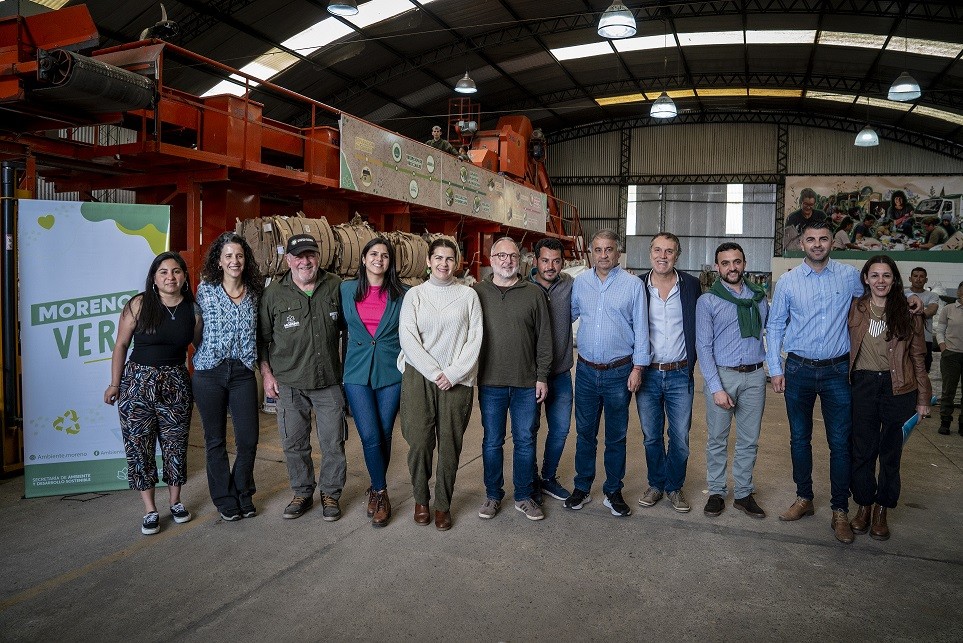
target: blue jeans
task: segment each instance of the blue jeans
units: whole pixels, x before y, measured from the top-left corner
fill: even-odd
[[[533,431],[533,440],[537,441],[537,435],[540,425],[541,406],[544,406],[548,428],[545,441],[542,465],[541,478],[549,480],[555,478],[557,474],[557,470],[571,424],[573,402],[572,381],[570,370],[550,377],[547,383],[548,393],[546,399],[536,412]],[[536,460],[533,469],[534,475],[538,478],[538,468]]]
[[[362,443],[365,462],[371,482],[372,489],[379,491],[386,489],[386,474],[390,460],[393,425],[398,412],[401,394],[401,383],[375,389],[368,386],[344,383],[344,389],[349,406]]]
[[[689,448],[688,442],[691,425],[694,385],[687,369],[664,371],[647,368],[636,398],[637,407],[643,432],[649,487],[668,493],[681,490],[685,480]],[[668,445],[664,440],[666,421],[668,419]]]
[[[487,497],[500,501],[504,498],[503,450],[506,434],[507,415],[511,415],[511,428],[513,444],[513,472],[514,500],[519,501],[531,498],[533,491],[532,473],[535,465],[535,445],[533,429],[536,413],[535,388],[488,386],[478,385],[478,398],[484,432],[483,451],[484,479]]]
[[[812,482],[812,447],[813,413],[816,397],[819,395],[830,455],[831,506],[833,510],[848,510],[850,480],[851,392],[848,376],[848,361],[825,367],[808,366],[792,358],[787,358],[785,366],[785,399],[790,429],[793,478],[797,488],[797,496],[811,501],[814,496]]]
[[[631,394],[626,385],[633,367],[631,363],[608,370],[597,370],[579,361],[577,365],[574,397],[576,429],[577,434],[575,464],[576,473],[575,488],[588,494],[594,481],[596,470],[596,456],[599,426],[603,410],[605,415],[605,439],[604,464],[606,479],[603,485],[603,493],[611,494],[622,490],[626,464],[626,438],[628,418],[628,410]]]

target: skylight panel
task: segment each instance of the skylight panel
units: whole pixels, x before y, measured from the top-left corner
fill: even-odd
[[[815,41],[815,30],[748,30],[746,33],[746,40],[747,44],[811,44]]]
[[[740,44],[744,43],[744,31],[726,31],[724,32],[706,32],[684,33],[678,34],[680,45],[685,46],[724,45]]]
[[[600,106],[614,105],[621,104],[639,102],[643,102],[647,97],[642,93],[633,93],[624,95],[600,98],[595,99],[597,104]]]
[[[963,125],[963,115],[936,109],[924,106],[917,105],[913,110],[912,113],[931,117],[959,125]]]
[[[664,47],[667,41],[664,36],[646,36],[640,37],[622,39],[611,41],[618,51],[625,52],[660,49]]]
[[[608,54],[612,54],[613,51],[607,42],[595,42],[586,44],[552,49],[551,53],[560,61],[570,60],[590,57]]]
[[[824,31],[820,34],[819,40],[819,44],[824,45],[853,47],[856,48],[864,48],[877,50],[883,47],[886,40],[885,35],[840,32]]]
[[[696,92],[699,97],[729,97],[734,96],[743,97],[747,97],[747,90],[744,88],[697,88]]]
[[[904,52],[915,54],[948,58],[956,58],[960,53],[963,48],[960,44],[929,40],[899,37],[893,37],[887,46],[887,51],[894,52]]]
[[[371,0],[358,6],[358,13],[353,16],[346,16],[345,19],[359,27],[364,28],[410,11],[416,8],[409,0]],[[427,0],[419,2],[423,6],[429,4],[434,0]]]

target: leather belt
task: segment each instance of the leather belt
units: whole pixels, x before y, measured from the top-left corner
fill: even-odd
[[[603,364],[591,362],[585,359],[579,354],[578,360],[590,367],[596,370],[604,371],[620,367],[632,363],[632,356],[627,356],[618,359],[612,362]]]
[[[758,369],[762,367],[764,363],[760,361],[760,363],[748,365],[730,366],[722,366],[726,369],[742,373],[746,373],[753,372]]]
[[[847,353],[836,358],[817,360],[804,358],[794,353],[790,352],[788,354],[788,358],[808,366],[820,368],[821,367],[826,367],[835,365],[849,361],[849,354]]]
[[[688,366],[688,361],[686,360],[669,363],[656,363],[654,362],[650,364],[650,368],[661,371],[671,371],[683,369]]]

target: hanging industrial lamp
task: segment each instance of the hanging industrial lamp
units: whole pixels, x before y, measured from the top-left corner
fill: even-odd
[[[356,0],[330,0],[327,7],[327,10],[330,14],[338,16],[350,16],[355,15],[359,12]]]
[[[457,81],[454,90],[459,93],[466,94],[472,94],[477,92],[477,87],[475,81],[470,78],[467,69],[464,77]]]
[[[904,102],[916,100],[921,97],[921,89],[919,83],[907,72],[903,72],[898,76],[889,89],[888,96],[888,100]]]
[[[637,32],[635,17],[629,9],[619,0],[615,0],[603,13],[598,24],[597,32],[600,37],[611,39],[620,39],[634,36]]]
[[[873,147],[879,145],[879,138],[877,133],[868,123],[857,135],[853,144],[858,147]]]
[[[673,100],[668,95],[664,90],[652,105],[650,111],[650,117],[661,119],[669,119],[677,116],[677,109]]]

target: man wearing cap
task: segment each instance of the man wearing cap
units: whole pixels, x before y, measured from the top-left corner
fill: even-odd
[[[442,130],[438,124],[432,127],[432,139],[426,141],[426,144],[442,151],[453,155],[457,155],[457,152],[448,140],[441,138]]]
[[[342,368],[339,357],[339,339],[343,324],[340,315],[340,278],[321,269],[318,243],[311,235],[301,234],[289,238],[285,258],[291,271],[265,289],[259,308],[258,337],[258,356],[266,394],[277,399],[279,429],[294,498],[282,513],[284,518],[297,518],[312,506],[315,487],[320,487],[324,521],[334,521],[341,517],[339,500],[346,478],[344,442],[346,437],[345,406],[341,388]],[[312,408],[315,414],[317,435],[321,453],[320,475],[316,486],[311,455],[310,420]]]

